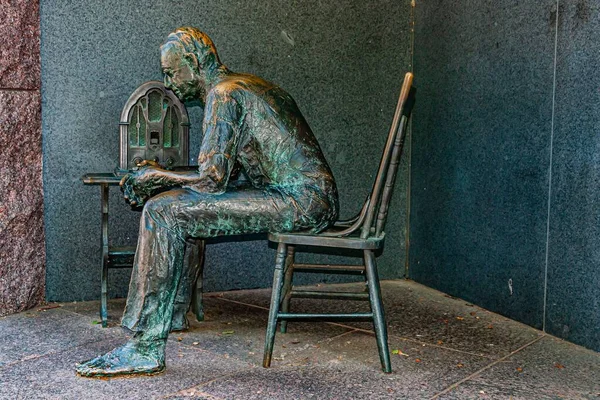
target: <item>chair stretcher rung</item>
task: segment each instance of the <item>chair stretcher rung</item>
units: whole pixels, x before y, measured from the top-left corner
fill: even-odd
[[[109,253],[114,254],[124,254],[122,255],[129,254],[135,254],[136,250],[136,246],[110,246],[109,249]]]
[[[278,320],[290,321],[294,320],[299,321],[340,321],[338,322],[347,321],[373,321],[373,313],[362,313],[340,314],[307,314],[293,313],[295,314],[287,313],[280,313],[276,316]]]
[[[365,267],[356,265],[338,265],[304,264],[294,264],[294,272],[315,273],[343,274],[354,275],[363,275],[365,272]]]
[[[112,262],[108,264],[108,268],[112,269],[127,268],[132,268],[133,266],[133,262],[130,263],[126,262],[118,262],[116,263]]]
[[[109,263],[108,261],[109,268],[130,268],[132,267],[135,255],[136,247],[130,246],[115,246],[113,247],[109,247],[108,255]]]
[[[369,294],[365,292],[364,293],[354,292],[344,292],[322,291],[293,290],[291,292],[291,298],[304,298],[323,299],[346,300],[369,300]]]

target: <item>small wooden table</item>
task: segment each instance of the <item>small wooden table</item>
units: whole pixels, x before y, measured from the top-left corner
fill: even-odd
[[[101,287],[101,300],[100,315],[103,327],[107,327],[107,281],[109,268],[132,268],[136,247],[132,246],[109,247],[108,234],[109,198],[109,187],[119,185],[121,178],[113,173],[88,173],[82,177],[83,183],[87,185],[99,185],[101,190],[101,207],[102,219],[101,238],[102,260]]]
[[[82,182],[86,185],[96,185],[100,186],[101,192],[101,206],[102,220],[101,237],[102,259],[101,288],[101,300],[100,315],[103,328],[107,326],[107,281],[109,268],[132,268],[136,250],[136,246],[109,246],[108,218],[109,214],[109,190],[110,186],[118,186],[122,177],[112,173],[87,173],[82,178]],[[200,275],[195,284],[192,303],[194,312],[198,320],[202,321],[204,317],[203,313],[202,298],[202,276]],[[199,267],[202,275],[202,265],[204,261],[204,241],[197,240],[202,252],[199,259]]]

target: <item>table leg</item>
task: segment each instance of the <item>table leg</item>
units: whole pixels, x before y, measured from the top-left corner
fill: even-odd
[[[102,232],[101,236],[102,254],[101,290],[101,303],[100,314],[103,328],[107,328],[107,287],[108,267],[109,259],[108,236],[108,232],[109,190],[108,184],[101,184],[101,197],[102,219]]]
[[[198,322],[204,321],[203,294],[203,274],[205,254],[205,240],[197,240],[196,244],[199,252],[198,265],[198,276],[194,286],[194,290],[192,298],[192,308]]]

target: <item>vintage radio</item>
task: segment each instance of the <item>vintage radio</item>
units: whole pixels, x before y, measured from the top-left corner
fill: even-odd
[[[189,120],[186,108],[173,92],[169,90],[160,81],[149,81],[137,88],[129,98],[121,114],[120,124],[120,163],[116,174],[123,174],[136,168],[138,163],[144,160],[152,160],[157,162],[164,168],[171,169],[188,165],[189,127]]]

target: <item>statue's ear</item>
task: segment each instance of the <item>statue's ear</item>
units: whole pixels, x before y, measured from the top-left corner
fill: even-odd
[[[184,54],[184,58],[188,63],[191,66],[196,70],[199,70],[199,63],[197,57],[193,53],[189,53],[189,52]]]

